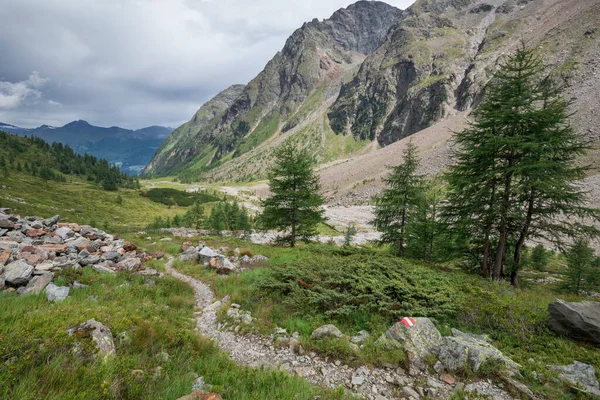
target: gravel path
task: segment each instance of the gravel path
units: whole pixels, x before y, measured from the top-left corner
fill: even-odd
[[[302,377],[311,383],[331,388],[342,386],[354,393],[369,399],[381,400],[386,399],[413,398],[418,399],[427,395],[431,398],[442,399],[449,399],[454,387],[443,382],[434,377],[418,373],[408,376],[404,370],[390,365],[388,368],[351,367],[342,363],[338,360],[320,357],[314,353],[300,355],[287,347],[274,347],[272,338],[259,335],[238,335],[229,330],[220,330],[216,315],[222,301],[215,301],[214,293],[207,284],[179,272],[173,268],[173,257],[165,265],[166,271],[175,277],[190,284],[194,289],[198,311],[195,314],[198,331],[218,343],[221,349],[227,352],[232,360],[241,365],[256,368],[262,366],[282,370]],[[485,381],[466,386],[485,393],[495,400],[508,400],[513,399],[502,390]],[[421,384],[417,385],[418,380]]]

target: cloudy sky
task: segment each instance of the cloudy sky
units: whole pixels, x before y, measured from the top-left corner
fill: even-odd
[[[137,128],[156,124],[175,127],[189,119],[201,104],[231,84],[246,83],[262,70],[267,61],[283,46],[287,37],[304,22],[315,18],[327,18],[336,10],[349,4],[353,0],[2,0],[0,14],[0,121],[23,127],[34,127],[44,124],[59,126],[82,118],[95,125]],[[391,0],[387,3],[404,9],[414,0]]]

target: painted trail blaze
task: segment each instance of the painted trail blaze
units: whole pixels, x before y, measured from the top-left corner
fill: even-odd
[[[413,319],[409,317],[405,317],[400,320],[400,321],[402,324],[409,328],[415,325],[416,323],[417,322]]]

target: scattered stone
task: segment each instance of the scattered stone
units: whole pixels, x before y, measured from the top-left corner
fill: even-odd
[[[455,378],[450,375],[446,374],[442,374],[441,376],[440,374],[440,380],[447,384],[452,385],[454,385],[456,381],[455,382]]]
[[[14,286],[18,286],[26,284],[31,278],[33,274],[34,267],[28,264],[22,260],[18,260],[9,264],[4,267],[4,278],[7,283]]]
[[[311,335],[311,339],[320,339],[329,337],[336,338],[341,338],[345,335],[333,324],[329,324],[320,327],[313,331]]]
[[[106,359],[111,358],[116,356],[116,350],[111,332],[108,327],[94,319],[91,319],[75,327],[68,330],[69,335],[74,335],[81,339],[90,339],[95,343],[97,350],[99,356],[106,360]]]
[[[547,366],[548,369],[559,372],[559,379],[567,383],[581,388],[600,397],[600,384],[597,379],[594,367],[590,365],[576,361],[572,364],[565,366]]]
[[[519,365],[507,357],[495,347],[484,341],[458,331],[457,336],[445,337],[442,342],[435,350],[439,360],[446,368],[452,371],[464,370],[469,367],[472,371],[478,371],[482,364],[486,362],[492,362],[496,363],[503,369],[514,373],[518,373]]]
[[[200,391],[195,391],[189,395],[182,397],[176,400],[223,400],[218,394],[214,393],[207,393]]]
[[[141,268],[141,263],[140,259],[136,258],[128,258],[118,263],[117,265],[122,269],[130,271],[136,271],[140,266]]]
[[[45,273],[40,275],[34,276],[29,282],[27,286],[22,294],[34,294],[36,295],[41,293],[51,282],[53,278],[53,273]]]
[[[548,308],[550,313],[549,322],[550,327],[555,331],[560,334],[579,341],[587,342],[600,348],[600,302],[590,302],[586,301],[578,303],[574,302],[570,303],[558,299],[549,304]]]
[[[376,341],[375,346],[388,350],[401,348],[407,351],[411,365],[419,369],[424,369],[426,366],[424,360],[428,354],[432,354],[433,350],[442,344],[442,336],[429,318],[414,318],[414,325],[409,327],[400,322],[396,323],[383,335]]]
[[[62,301],[68,297],[70,289],[69,287],[65,287],[57,286],[51,283],[46,286],[47,299],[52,302],[58,302]]]
[[[364,344],[366,341],[370,336],[370,335],[368,331],[362,330],[363,331],[359,331],[357,335],[350,338],[350,342],[353,343],[360,345]]]
[[[52,217],[53,218],[46,219],[42,221],[43,225],[47,227],[51,227],[57,224],[60,218],[59,214]]]

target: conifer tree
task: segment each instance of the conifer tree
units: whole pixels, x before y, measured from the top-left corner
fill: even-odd
[[[204,222],[204,208],[198,200],[186,211],[184,218],[189,226],[196,229],[200,229]]]
[[[263,212],[261,216],[261,224],[268,229],[275,229],[289,233],[282,238],[282,242],[287,243],[294,248],[298,239],[308,240],[316,234],[316,226],[324,220],[322,207],[323,199],[318,192],[320,188],[318,175],[314,171],[315,162],[306,149],[300,150],[289,140],[274,151],[275,161],[268,173],[270,189],[272,196],[263,201]]]
[[[566,278],[563,284],[563,288],[576,294],[587,288],[586,279],[590,277],[592,269],[592,264],[594,260],[594,256],[593,251],[586,240],[580,238],[575,241],[567,253],[567,263]]]
[[[531,253],[529,262],[534,269],[540,271],[545,271],[548,261],[548,252],[544,249],[543,245],[540,244],[533,248]]]
[[[403,256],[405,246],[407,225],[411,223],[422,200],[424,189],[422,176],[417,174],[419,163],[416,146],[410,140],[403,154],[403,162],[399,165],[391,168],[389,176],[385,179],[386,187],[380,195],[375,197],[375,207],[373,224],[382,235],[380,239],[381,243],[390,244],[398,256]]]
[[[507,257],[511,257],[511,283],[517,287],[519,266],[524,243],[531,238],[545,238],[561,246],[565,238],[583,232],[589,235],[597,235],[598,231],[581,223],[584,217],[598,218],[598,211],[585,207],[585,193],[574,183],[582,178],[585,169],[574,162],[587,149],[585,141],[568,124],[568,103],[561,96],[559,88],[545,75],[542,60],[535,52],[521,44],[514,55],[508,56],[501,64],[485,91],[483,100],[474,113],[474,120],[468,128],[454,135],[457,147],[454,157],[455,163],[448,175],[448,205],[445,209],[445,214],[453,228],[472,238],[471,243],[482,250],[482,274],[498,280],[503,279]],[[574,223],[569,223],[562,215],[570,216]],[[506,254],[510,248],[513,254]]]

